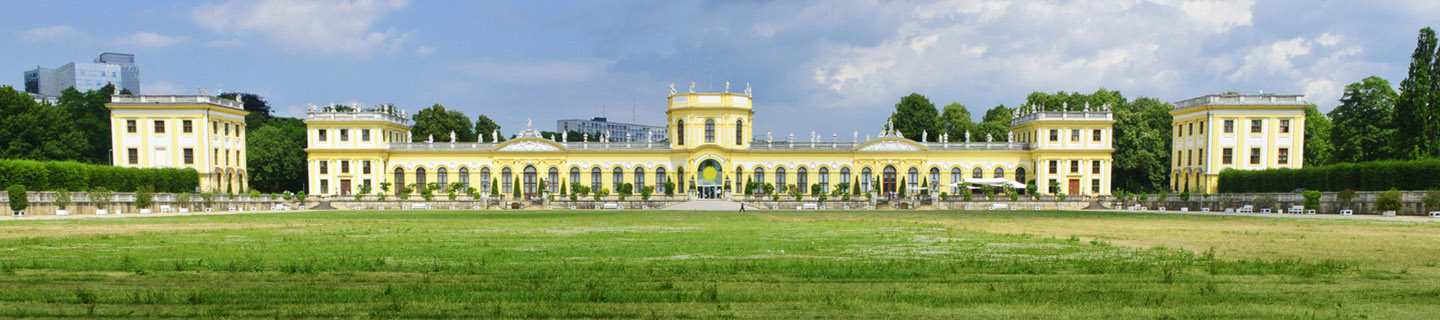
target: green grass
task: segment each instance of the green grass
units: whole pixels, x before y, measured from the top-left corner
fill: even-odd
[[[1306,318],[1429,318],[1440,313],[1440,274],[1436,225],[1113,213],[1025,212],[768,212],[740,213],[558,211],[554,212],[332,212],[0,222],[0,317],[81,318],[454,318]]]

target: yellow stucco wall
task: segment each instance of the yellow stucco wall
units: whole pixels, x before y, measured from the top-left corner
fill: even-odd
[[[199,172],[201,190],[225,192],[244,192],[248,186],[247,182],[245,141],[246,137],[244,117],[249,113],[241,108],[238,101],[206,96],[116,96],[106,105],[111,111],[112,147],[112,166],[147,168],[193,168]],[[191,161],[186,163],[185,150],[191,151]],[[191,122],[189,131],[184,130],[186,121]],[[163,132],[157,132],[158,127],[163,127]],[[130,157],[132,150],[136,157]]]
[[[1191,100],[1213,97],[1214,101],[1201,101],[1188,106],[1183,102],[1170,112],[1172,118],[1171,187],[1176,191],[1216,193],[1219,172],[1227,169],[1256,170],[1279,168],[1301,168],[1303,164],[1305,119],[1304,110],[1308,105],[1298,95],[1268,96],[1211,95]],[[1228,163],[1224,160],[1226,148],[1230,150],[1231,158]],[[1251,155],[1258,155],[1258,162],[1251,163]],[[1259,126],[1253,126],[1253,121],[1259,121]],[[1252,132],[1252,128],[1258,128],[1259,132]],[[1227,131],[1227,120],[1231,128]],[[1281,128],[1288,125],[1288,130]]]

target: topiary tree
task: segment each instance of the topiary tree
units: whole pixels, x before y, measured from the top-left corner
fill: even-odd
[[[1380,193],[1376,196],[1376,207],[1381,211],[1400,211],[1403,207],[1403,203],[1401,197],[1401,193],[1395,189],[1391,189],[1391,190]]]
[[[1018,191],[1012,188],[1008,187],[1007,186],[1005,190],[1011,201],[1018,201],[1019,197],[1019,195]]]
[[[898,197],[903,199],[906,195],[906,186],[908,186],[905,178],[901,178],[900,184],[896,186],[896,189],[898,189]]]
[[[1191,196],[1191,195],[1189,191],[1184,191],[1179,194],[1180,201],[1184,201],[1188,202],[1190,200]]]
[[[23,215],[23,210],[27,209],[29,205],[26,187],[23,185],[16,184],[11,186],[7,189],[9,200],[9,206],[13,212],[14,215]]]
[[[153,203],[153,187],[148,185],[137,187],[135,194],[136,199],[134,203],[137,208],[144,209],[149,208]]]
[[[946,192],[941,192],[939,196],[942,201],[948,201],[949,199],[949,194]]]
[[[859,195],[860,193],[860,184],[858,177],[858,176],[854,178],[854,182],[851,186],[851,194],[852,196]]]
[[[307,197],[307,195],[305,191],[301,191],[295,194],[295,196],[296,201],[298,201],[302,208]]]
[[[192,200],[192,195],[189,193],[181,193],[176,196],[176,201],[179,206],[187,209],[191,209],[190,204],[191,206]]]
[[[1440,190],[1427,190],[1422,200],[1422,202],[1425,207],[1425,210],[1433,212],[1434,211],[1440,211]]]
[[[654,186],[646,186],[642,188],[641,193],[642,199],[648,201],[650,198],[654,190]]]
[[[1318,210],[1320,206],[1320,199],[1322,195],[1321,191],[1310,190],[1303,192],[1304,204],[1305,209]]]
[[[213,208],[214,200],[214,193],[208,192],[203,192],[199,194],[201,199],[202,205],[208,208]],[[92,191],[92,197],[95,195]]]
[[[59,189],[54,192],[56,197],[53,203],[57,206],[57,210],[67,210],[68,206],[71,202],[71,194],[69,190],[63,189]]]
[[[512,194],[513,200],[517,201],[521,199],[523,195],[520,181],[520,177],[516,177],[513,182],[512,187]]]
[[[919,195],[924,196],[930,195],[929,194],[928,176],[927,178],[923,178]]]
[[[675,183],[671,181],[669,177],[668,176],[664,179],[666,179],[664,183],[664,192],[667,197],[669,196],[673,196],[674,195]]]

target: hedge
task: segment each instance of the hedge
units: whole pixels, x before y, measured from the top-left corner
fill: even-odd
[[[41,161],[0,159],[0,190],[11,185],[24,185],[31,190],[50,190],[63,189],[71,191],[86,191],[96,187],[104,187],[110,190],[120,192],[132,192],[141,186],[153,186],[156,192],[193,192],[199,183],[199,173],[193,169],[160,168],[153,169],[128,168],[100,165],[94,165],[68,161]]]
[[[1346,163],[1298,169],[1242,170],[1228,169],[1221,172],[1218,178],[1218,190],[1222,193],[1289,192],[1299,188],[1321,191],[1337,191],[1352,189],[1360,191],[1413,190],[1440,189],[1440,159],[1407,161],[1379,161],[1359,163]]]

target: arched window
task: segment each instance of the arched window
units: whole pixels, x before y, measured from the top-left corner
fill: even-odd
[[[458,181],[467,188],[470,187],[470,183],[469,174],[468,168],[463,167],[459,169],[458,176]],[[458,190],[462,192],[469,190],[467,189],[465,190]]]
[[[685,137],[684,120],[677,120],[677,124],[675,129],[677,140],[677,145],[685,145]]]
[[[841,183],[854,183],[851,179],[850,175],[851,175],[850,169],[847,167],[842,167],[840,172],[840,176],[839,178]]]
[[[481,169],[480,184],[480,188],[484,194],[489,194],[491,191],[491,184],[490,169],[487,167]]]
[[[897,184],[897,170],[892,166],[888,166],[883,169],[882,186],[881,192],[887,195],[892,194],[896,192]]]
[[[871,169],[867,167],[862,169],[862,174],[861,178],[862,182],[862,192],[870,193],[874,182],[872,176],[873,178],[873,173]]]
[[[560,181],[559,170],[555,167],[551,167],[548,171],[548,177],[546,181],[547,187],[547,191],[554,193],[559,191],[560,187]]]
[[[438,183],[442,190],[447,189],[448,179],[448,172],[446,168],[442,167],[437,169],[436,174],[437,172],[437,177],[436,182]]]
[[[994,169],[993,179],[994,178],[1003,178],[1005,177],[1005,173],[1004,168],[998,167]]]
[[[527,198],[531,198],[538,193],[537,184],[537,171],[535,167],[531,166],[526,166],[523,170],[523,178],[524,182],[523,191]]]
[[[818,172],[819,183],[821,186],[821,191],[828,194],[830,191],[829,170],[825,167],[821,167]]]
[[[709,143],[713,143],[715,140],[715,123],[714,119],[707,119],[705,123],[705,142]]]
[[[395,185],[394,192],[398,195],[400,191],[405,184],[405,176],[404,178],[405,171],[401,168],[394,168],[394,181]]]
[[[738,147],[738,145],[743,145],[744,140],[743,139],[743,124],[742,120],[737,119],[735,129],[735,143]]]
[[[754,176],[753,181],[762,186],[765,182],[765,170],[761,167],[757,166],[754,170]]]
[[[600,167],[596,167],[591,169],[591,192],[599,192],[602,188],[602,180],[603,176]]]
[[[941,184],[940,175],[940,170],[937,168],[931,168],[929,173],[929,177],[928,179],[930,183],[929,188],[933,190],[941,190],[937,187]]]
[[[796,180],[797,182],[797,186],[801,192],[808,192],[810,186],[808,178],[808,171],[806,167],[801,167],[797,169],[797,176]]]
[[[920,180],[919,173],[918,169],[913,167],[908,170],[907,175],[908,179],[907,184],[908,191],[914,190],[916,188],[922,183],[917,180]]]
[[[659,194],[664,194],[664,183],[666,180],[666,169],[663,167],[657,167],[655,174],[655,192]]]
[[[614,188],[612,189],[615,193],[619,193],[620,187],[623,183],[624,179],[623,173],[623,169],[617,166],[613,170],[613,182]]]
[[[733,190],[738,193],[739,192],[743,192],[744,182],[744,174],[743,167],[737,166],[735,169],[735,176]]]
[[[496,190],[501,194],[508,194],[513,192],[512,172],[510,168],[507,167],[502,169],[500,182],[498,186],[499,190]]]
[[[581,175],[579,167],[571,167],[569,175],[569,183],[573,185],[574,184],[579,184],[581,181]],[[570,192],[575,192],[575,190],[570,190]]]
[[[952,168],[951,173],[951,183],[955,184],[951,188],[951,194],[960,194],[961,183],[963,182],[963,175],[962,171],[958,168]]]
[[[643,190],[645,182],[645,170],[641,167],[636,167],[634,171],[635,180],[632,192],[639,194],[641,190]]]
[[[786,175],[786,171],[784,167],[779,167],[775,169],[776,182],[776,186],[777,192],[785,192],[785,186],[787,182]]]
[[[426,170],[422,167],[416,168],[415,176],[416,184],[415,191],[418,193],[421,188],[426,188]]]
[[[977,179],[982,179],[983,177],[983,173],[982,169],[977,167],[972,170],[972,178]]]
[[[1015,174],[1016,181],[1022,183],[1028,183],[1026,174],[1026,170],[1022,167],[1016,169]]]

